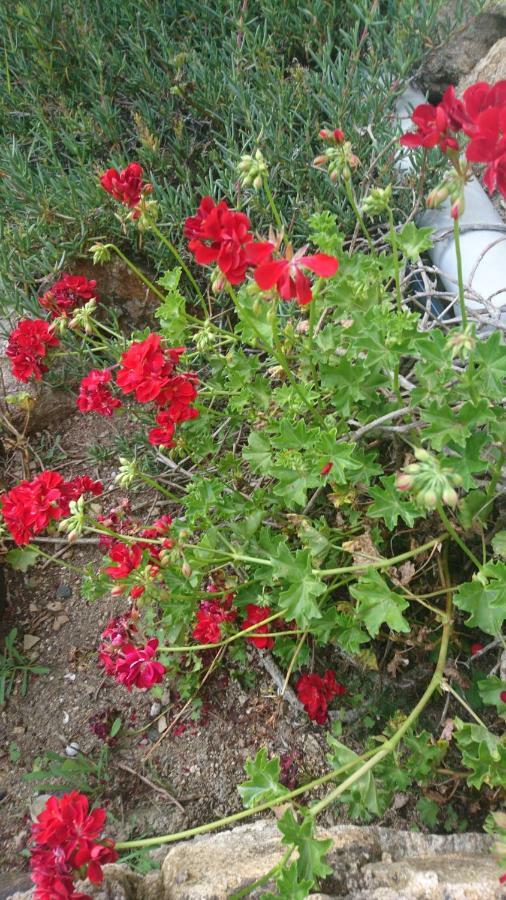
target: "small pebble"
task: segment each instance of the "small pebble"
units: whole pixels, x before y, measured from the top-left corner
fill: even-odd
[[[29,634],[25,634],[23,640],[23,650],[26,652],[33,648],[40,640],[40,637],[33,635]]]
[[[74,673],[66,673],[64,676],[64,680],[68,682],[75,682],[76,678],[76,674]]]
[[[63,724],[66,725],[69,723],[70,719],[69,713],[65,711],[63,714]]]
[[[159,735],[166,731],[167,727],[167,720],[165,715],[162,715],[159,719],[157,723],[158,731]]]
[[[71,742],[70,744],[65,747],[65,755],[69,757],[75,757],[78,753],[80,748],[77,742]]]
[[[54,620],[53,625],[53,631],[58,632],[63,626],[65,624],[69,622],[69,617],[65,614],[61,614]]]
[[[72,595],[72,589],[67,585],[62,584],[58,587],[56,591],[56,596],[61,599],[69,599]]]
[[[162,707],[161,703],[157,701],[156,701],[152,703],[149,713],[149,716],[152,718],[156,717],[161,711]]]

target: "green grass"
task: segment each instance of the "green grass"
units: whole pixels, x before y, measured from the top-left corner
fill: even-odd
[[[3,210],[0,238],[0,312],[30,308],[37,285],[45,276],[66,266],[94,240],[104,237],[122,239],[120,226],[96,178],[110,164],[121,166],[136,158],[146,167],[160,201],[161,221],[170,228],[173,240],[180,243],[182,222],[203,193],[221,194],[248,208],[258,228],[271,220],[261,200],[239,193],[235,168],[240,154],[259,145],[270,165],[272,186],[288,222],[293,222],[302,239],[309,212],[326,203],[339,212],[346,228],[352,222],[344,195],[309,165],[319,149],[318,128],[340,124],[352,140],[364,171],[392,137],[389,118],[395,95],[420,63],[426,51],[458,24],[458,18],[436,26],[436,18],[445,0],[385,0],[375,3],[370,0],[217,0],[201,3],[185,0],[37,0],[25,0],[16,4],[0,3],[0,30],[4,43],[0,65],[0,119],[3,137],[0,153],[0,200]],[[378,184],[391,177],[392,153],[381,158],[373,176]],[[152,257],[153,239],[147,236],[142,251]],[[157,246],[156,263],[162,267],[166,258]]]

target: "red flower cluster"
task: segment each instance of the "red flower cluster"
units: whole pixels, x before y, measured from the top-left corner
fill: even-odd
[[[131,208],[135,208],[139,203],[143,194],[151,192],[152,188],[151,184],[143,182],[143,169],[139,163],[131,163],[119,173],[114,167],[109,169],[100,177],[100,182],[103,188],[117,200],[121,203]],[[139,217],[140,211],[136,210],[131,217],[135,219]]]
[[[196,614],[197,624],[193,630],[192,635],[195,640],[199,643],[205,644],[218,643],[222,637],[220,626],[222,622],[227,621],[231,622],[235,620],[237,614],[236,610],[231,609],[234,593],[230,592],[218,598],[214,599],[205,600],[201,602]],[[212,582],[207,589],[211,594],[218,590]]]
[[[343,696],[346,692],[345,686],[335,681],[335,672],[327,669],[323,677],[316,674],[307,674],[300,676],[296,686],[297,695],[304,707],[310,718],[320,724],[324,724],[327,719],[328,702],[335,696]]]
[[[39,302],[42,307],[50,312],[52,319],[61,316],[65,317],[77,307],[93,298],[97,299],[96,286],[96,280],[88,280],[83,276],[75,276],[64,273],[61,276],[43,296],[39,298]]]
[[[247,269],[257,265],[268,258],[274,248],[273,244],[267,241],[255,242],[252,234],[250,221],[245,214],[231,210],[224,199],[217,204],[208,195],[202,199],[195,216],[187,218],[184,228],[184,235],[190,239],[189,248],[198,263],[205,266],[215,262],[230,284],[239,284],[244,281]]]
[[[31,481],[24,480],[1,496],[1,510],[7,528],[18,545],[26,544],[36,535],[40,533],[54,520],[58,520],[68,514],[70,501],[78,499],[82,494],[89,493],[95,496],[101,495],[103,488],[102,483],[98,481],[94,482],[87,476],[78,477],[66,482],[59,473],[47,470],[39,474]]]
[[[99,647],[99,661],[104,667],[107,674],[113,676],[118,683],[124,685],[130,692],[134,686],[142,690],[146,690],[163,681],[166,670],[165,666],[154,659],[158,649],[158,642],[157,638],[151,638],[143,646],[135,646],[132,642],[132,632],[136,630],[125,615],[110,622],[102,634],[103,640]]]
[[[412,112],[412,119],[418,130],[403,135],[400,141],[404,147],[433,147],[438,145],[443,153],[459,151],[460,147],[456,136],[461,132],[470,138],[465,151],[468,162],[485,164],[484,182],[491,193],[496,188],[506,197],[506,81],[501,81],[493,85],[480,81],[465,90],[461,100],[457,98],[453,87],[448,88],[439,105],[421,104]]]
[[[73,892],[73,879],[87,877],[94,883],[99,883],[103,880],[102,866],[116,861],[118,857],[113,841],[107,839],[98,842],[106,820],[106,812],[101,807],[89,812],[89,802],[85,795],[74,791],[59,798],[51,797],[32,827],[31,869],[35,890],[35,900],[90,900],[87,894]]]
[[[116,581],[126,579],[137,570],[144,558],[146,565],[145,575],[148,580],[158,575],[161,554],[173,546],[173,541],[166,536],[172,523],[170,516],[163,515],[150,526],[141,530],[137,536],[145,540],[136,542],[112,541],[107,540],[103,542],[108,548],[109,558],[114,565],[106,566],[103,571]],[[142,595],[146,588],[141,575],[139,582],[130,587],[130,597],[137,598]],[[115,593],[123,593],[123,587],[117,587]],[[146,539],[154,539],[156,543],[148,543]]]
[[[161,336],[152,333],[144,341],[134,342],[121,358],[121,365],[116,378],[117,384],[125,394],[133,393],[140,403],[154,402],[159,411],[155,420],[158,427],[151,430],[148,436],[150,443],[167,447],[172,446],[175,424],[198,416],[198,411],[191,405],[197,394],[195,386],[198,378],[191,373],[182,374],[174,374],[174,370],[185,348],[166,349],[161,346]]]
[[[36,380],[40,380],[43,373],[49,369],[42,360],[46,358],[49,348],[60,346],[60,342],[54,335],[50,325],[45,320],[37,319],[25,319],[20,321],[18,325],[9,335],[6,355],[11,359],[12,375],[25,383],[33,376]]]
[[[321,253],[306,255],[307,246],[293,254],[290,246],[284,259],[268,261],[259,266],[254,273],[254,279],[261,290],[266,291],[275,287],[282,298],[286,300],[295,299],[300,306],[310,303],[313,299],[312,295],[311,282],[303,270],[306,269],[312,271],[320,277],[327,278],[337,273],[339,263],[336,257]]]
[[[198,410],[191,405],[197,396],[196,385],[199,379],[192,373],[178,374],[174,371],[185,348],[163,348],[160,335],[152,333],[145,340],[132,343],[122,355],[116,378],[116,384],[124,394],[133,393],[137,401],[144,403],[153,402],[158,410],[155,420],[157,427],[151,429],[148,435],[149,443],[159,446],[172,447],[176,423],[198,417]],[[110,391],[111,373],[107,370],[92,370],[81,382],[77,405],[82,412],[95,412],[104,416],[111,416],[115,410],[123,404]]]
[[[245,629],[258,623],[258,626],[253,633],[256,634],[265,634],[267,637],[246,637],[246,640],[255,646],[260,649],[271,649],[274,645],[274,638],[268,637],[270,624],[261,624],[271,615],[271,611],[269,607],[252,604],[248,604],[246,607],[247,618],[243,621],[241,628]]]
[[[332,141],[339,144],[344,142],[345,137],[344,133],[341,129],[337,128],[332,130],[326,129],[321,129],[319,132],[319,137],[325,140]]]
[[[100,415],[109,417],[113,415],[114,410],[122,406],[121,400],[114,397],[107,385],[111,380],[111,372],[107,369],[103,370],[91,370],[87,376],[81,380],[79,393],[77,399],[77,406],[81,412],[96,412]]]

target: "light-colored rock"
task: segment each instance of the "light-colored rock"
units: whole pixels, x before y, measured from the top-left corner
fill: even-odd
[[[39,636],[29,634],[25,634],[23,638],[23,648],[24,652],[30,651],[40,640]]]
[[[10,361],[6,355],[7,340],[2,338],[0,342],[0,395],[3,401],[7,398],[6,405],[13,424],[24,431],[28,406],[29,414],[26,432],[31,433],[39,431],[47,427],[53,423],[57,423],[72,413],[76,411],[75,398],[71,393],[53,390],[49,385],[42,385],[37,382],[24,383],[15,378],[12,374]],[[21,405],[12,400],[24,395],[28,395]],[[4,323],[10,331],[12,327]]]
[[[466,76],[459,81],[457,93],[460,96],[465,89],[476,82],[481,81],[492,83],[502,80],[506,80],[506,37],[503,37],[494,44],[487,53]]]
[[[499,881],[499,870],[490,855],[491,838],[483,834],[427,835],[374,827],[337,826],[319,833],[320,838],[331,838],[334,843],[326,859],[334,872],[320,884],[321,893],[311,894],[312,900],[501,900],[504,896]],[[123,865],[105,866],[103,884],[97,887],[84,882],[76,887],[97,900],[228,900],[231,894],[247,886],[269,871],[281,858],[283,851],[278,830],[272,819],[263,819],[228,831],[197,837],[170,847],[162,863],[162,869],[143,878]],[[264,885],[250,894],[251,900],[256,900],[272,885]],[[32,900],[32,893],[14,895],[10,900]]]
[[[477,64],[486,56],[493,45],[506,35],[506,2],[490,3],[485,11],[474,17],[472,3],[468,5],[469,11],[465,17],[465,24],[455,31],[443,47],[438,47],[425,63],[423,81],[430,92],[440,96],[450,84],[457,85],[462,78],[467,77]],[[454,24],[457,7],[457,2],[449,2],[443,5],[441,17]]]

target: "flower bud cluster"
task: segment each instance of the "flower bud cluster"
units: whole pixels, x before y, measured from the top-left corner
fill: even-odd
[[[129,487],[135,479],[138,473],[137,466],[135,460],[130,460],[124,457],[119,457],[120,466],[118,472],[115,478],[115,482],[122,487]]]
[[[455,488],[461,486],[462,482],[461,476],[443,467],[436,457],[423,448],[418,448],[414,451],[417,462],[408,465],[397,475],[396,484],[398,490],[405,491],[412,490],[417,502],[426,509],[435,509],[441,502],[455,508],[458,502],[458,495]]]
[[[322,129],[319,134],[322,139],[332,143],[323,153],[314,159],[313,164],[318,167],[327,167],[330,179],[335,182],[341,177],[347,181],[351,178],[352,170],[356,168],[360,163],[359,159],[352,151],[352,147],[350,142],[345,140],[344,134],[339,128],[332,131],[326,129]]]
[[[264,179],[268,173],[268,169],[261,150],[257,149],[254,155],[243,155],[238,166],[240,182],[243,187],[252,187],[256,190],[260,190]]]
[[[392,196],[392,187],[390,184],[385,188],[373,188],[362,202],[362,206],[363,212],[372,217],[380,215],[390,207]]]

